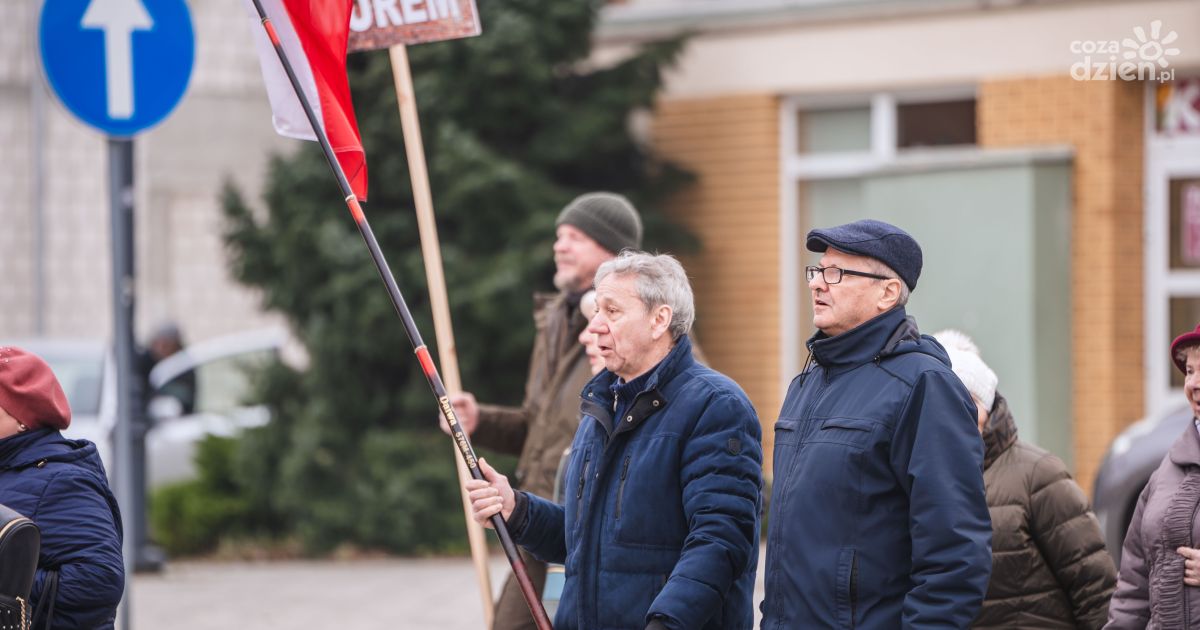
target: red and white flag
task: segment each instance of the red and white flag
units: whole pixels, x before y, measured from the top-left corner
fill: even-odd
[[[307,100],[324,130],[356,197],[365,201],[367,189],[367,172],[364,152],[351,100],[346,65],[349,23],[353,0],[259,0],[301,85]],[[317,137],[304,111],[270,39],[261,24],[252,0],[244,0],[255,22],[253,29],[276,131],[284,136],[315,141]]]

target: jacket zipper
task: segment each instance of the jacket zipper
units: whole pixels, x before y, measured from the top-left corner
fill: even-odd
[[[857,554],[855,550],[852,555],[852,560],[849,589],[850,609],[850,628],[853,630],[856,626],[856,613],[858,592],[857,585]]]
[[[623,494],[629,466],[631,455],[625,457],[620,477],[619,489],[617,496],[617,502],[615,514],[615,520],[619,520],[621,517],[623,501]]]
[[[590,454],[585,460],[582,472],[578,482],[576,498],[578,500],[582,499],[586,479],[589,471],[590,459]]]
[[[1183,595],[1183,602],[1184,628],[1191,627],[1190,622],[1189,598],[1188,593],[1189,589],[1184,588],[1182,593]],[[1196,514],[1196,509],[1193,509],[1188,524],[1188,546],[1193,548],[1194,542],[1192,534],[1194,530]]]
[[[807,419],[816,407],[822,402],[825,395],[830,390],[828,374],[828,369],[818,365],[824,373],[823,378],[819,379],[817,389],[813,393],[808,403],[797,417],[802,420]]]

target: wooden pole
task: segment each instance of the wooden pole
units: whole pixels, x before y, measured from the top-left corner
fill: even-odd
[[[460,393],[462,389],[442,262],[415,96],[407,53],[405,45],[401,44],[389,48],[416,209],[420,238],[431,302],[442,375],[449,393]],[[463,484],[471,477],[459,449],[454,449],[472,558],[475,565],[484,612],[485,627],[490,628],[493,620],[492,592],[488,567],[488,550],[483,528],[472,518],[469,498]]]

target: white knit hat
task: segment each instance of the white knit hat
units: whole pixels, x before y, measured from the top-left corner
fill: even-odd
[[[958,330],[949,329],[933,334],[934,338],[946,349],[952,364],[952,369],[973,396],[983,403],[985,412],[990,412],[993,406],[998,380],[997,375],[981,359],[978,348],[968,336]]]

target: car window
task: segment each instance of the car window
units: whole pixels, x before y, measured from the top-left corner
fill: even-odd
[[[277,357],[274,350],[264,349],[220,358],[200,364],[192,371],[184,372],[159,388],[158,394],[174,396],[182,401],[186,412],[225,414],[251,403],[251,375],[255,370]]]
[[[43,357],[49,365],[62,386],[74,415],[97,415],[99,411],[102,388],[103,358],[98,356],[94,357],[62,354],[43,353]]]

